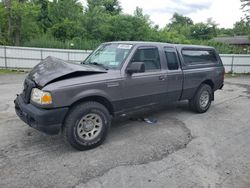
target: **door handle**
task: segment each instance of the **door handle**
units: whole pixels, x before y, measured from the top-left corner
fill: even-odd
[[[166,80],[165,79],[165,77],[166,76],[163,75],[159,76],[159,80],[162,81]]]

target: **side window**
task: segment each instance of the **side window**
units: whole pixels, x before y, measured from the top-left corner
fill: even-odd
[[[141,48],[137,49],[132,59],[132,62],[144,62],[145,66],[145,72],[150,72],[157,71],[161,69],[160,63],[160,59],[158,49],[154,47],[149,47],[147,48]]]
[[[211,63],[216,63],[218,62],[214,51],[212,50],[182,50],[182,53],[184,60],[186,64],[194,64]]]
[[[173,48],[168,47],[164,47],[164,50],[167,61],[167,65],[169,70],[178,70],[179,68],[178,58],[176,52],[177,51]]]

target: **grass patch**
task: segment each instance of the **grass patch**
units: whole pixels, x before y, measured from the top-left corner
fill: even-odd
[[[230,73],[226,73],[225,76],[225,78],[230,78],[244,76],[250,76],[250,73],[232,73],[234,74]]]
[[[27,70],[23,70],[13,69],[1,69],[0,67],[0,74],[23,74],[29,72]]]

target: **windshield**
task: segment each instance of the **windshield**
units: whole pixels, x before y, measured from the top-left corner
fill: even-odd
[[[91,64],[104,67],[104,68],[109,69],[119,69],[120,66],[127,57],[133,45],[129,44],[123,44],[112,43],[108,44],[104,44],[102,45],[87,58],[83,63],[86,64]]]

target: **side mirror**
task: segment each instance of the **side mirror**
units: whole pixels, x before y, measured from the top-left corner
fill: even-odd
[[[129,64],[126,70],[127,73],[131,75],[134,73],[141,73],[145,72],[145,66],[143,62],[133,62]]]

